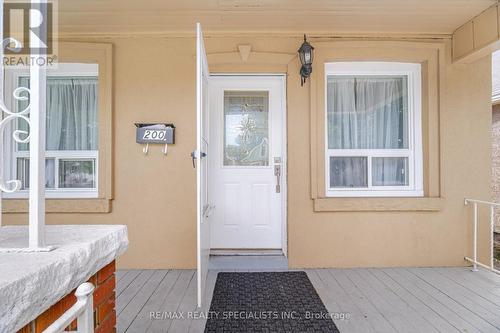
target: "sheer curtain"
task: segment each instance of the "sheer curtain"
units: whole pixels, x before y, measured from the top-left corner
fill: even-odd
[[[98,83],[97,78],[92,77],[88,78],[78,77],[48,77],[47,82],[46,149],[50,150],[98,150]],[[27,87],[29,82],[29,78],[20,78],[20,85]],[[20,145],[20,150],[28,150],[27,145]],[[27,102],[21,102],[20,108],[24,108]],[[20,121],[20,126],[25,125]]]
[[[328,149],[408,149],[408,143],[407,78],[402,76],[335,76],[328,76],[327,88]],[[366,187],[367,158],[351,157],[332,157],[330,167],[330,178],[332,187]],[[405,180],[404,158],[374,158],[372,171],[373,185],[397,185]],[[343,167],[351,169],[348,173]]]

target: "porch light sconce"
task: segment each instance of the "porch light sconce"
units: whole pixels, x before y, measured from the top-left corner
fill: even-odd
[[[301,70],[300,68],[301,81],[301,85],[302,87],[306,80],[311,75],[312,71],[313,53],[314,47],[312,47],[310,43],[306,41],[306,36],[304,33],[304,41],[298,51],[300,61],[302,65]]]

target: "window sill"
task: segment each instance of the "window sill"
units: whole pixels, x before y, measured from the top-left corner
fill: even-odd
[[[46,213],[107,213],[111,212],[111,200],[104,198],[97,198],[93,199],[46,199]],[[3,213],[28,213],[28,200],[24,199],[4,199],[2,202],[2,209]]]
[[[440,211],[443,207],[443,199],[438,197],[433,197],[413,198],[409,197],[387,198],[354,198],[322,198],[314,199],[314,211],[319,212],[344,212],[367,211],[371,211],[375,212],[380,211],[422,211],[433,212]]]

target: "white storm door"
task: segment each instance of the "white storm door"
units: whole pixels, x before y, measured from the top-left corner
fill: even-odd
[[[211,249],[283,249],[283,243],[284,149],[283,141],[284,125],[284,76],[212,76],[210,87],[210,138],[212,155],[210,159],[210,192],[215,208],[211,217]]]
[[[200,24],[198,22],[196,27],[197,33],[196,46],[197,52],[196,63],[197,83],[196,87],[197,109],[197,145],[196,150],[193,154],[193,163],[196,158],[197,190],[197,303],[200,308],[202,305],[202,301],[205,291],[205,284],[208,272],[210,245],[209,211],[211,206],[209,204],[207,175],[208,173],[208,123],[207,119],[208,109],[208,93],[209,73],[204,46],[202,33]]]

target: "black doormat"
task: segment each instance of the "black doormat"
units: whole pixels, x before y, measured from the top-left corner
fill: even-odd
[[[205,329],[207,333],[218,332],[229,332],[233,333],[244,332],[339,332],[332,319],[305,272],[295,271],[291,272],[226,272],[218,274]]]

